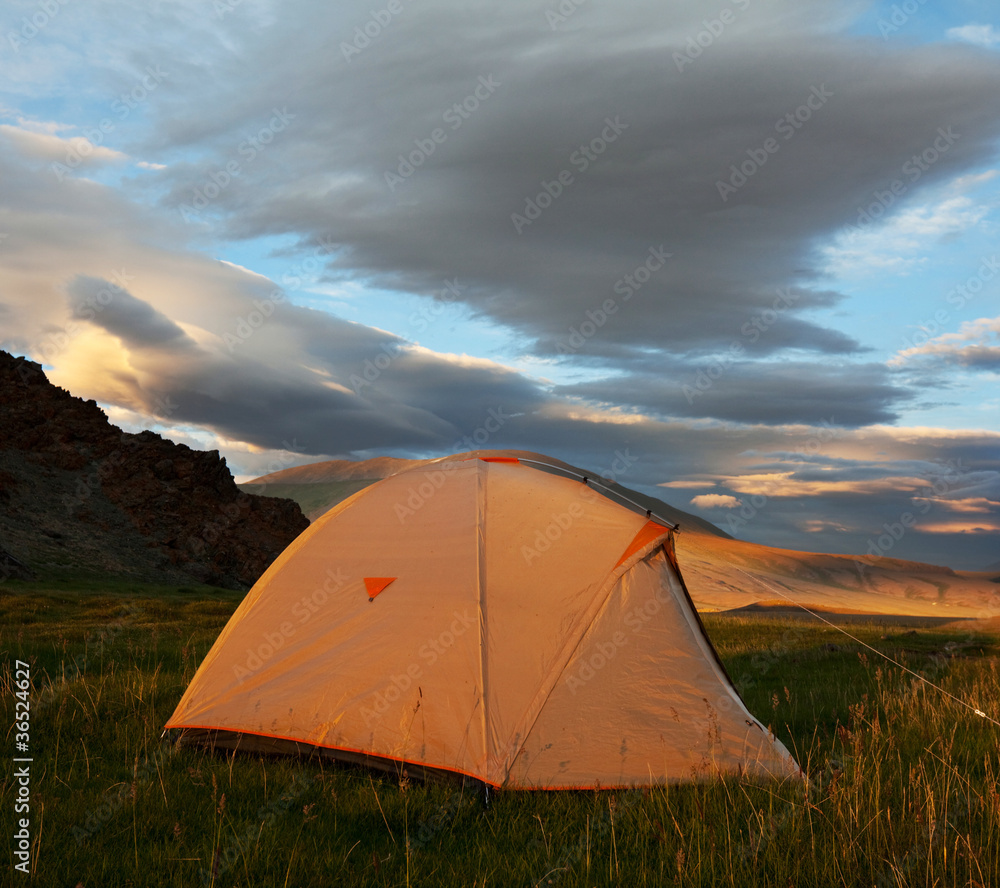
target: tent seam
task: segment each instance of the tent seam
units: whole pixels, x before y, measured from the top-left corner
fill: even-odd
[[[486,493],[489,469],[488,463],[480,461],[477,488],[477,576],[478,588],[481,704],[483,728],[483,769],[488,778],[492,778],[490,723],[488,710],[489,690],[488,645],[488,616],[485,597],[486,581],[485,539],[486,509],[487,500]]]
[[[608,574],[592,600],[593,611],[586,611],[578,624],[582,629],[572,642],[563,648],[555,666],[549,672],[519,723],[524,723],[524,732],[514,731],[511,736],[516,739],[508,741],[504,756],[508,777],[514,761],[527,740],[558,681],[595,620],[604,609],[620,577],[655,550],[664,545],[665,540],[670,538],[674,531],[665,527],[665,533],[635,552],[627,561],[618,563]],[[535,712],[528,719],[533,707]]]

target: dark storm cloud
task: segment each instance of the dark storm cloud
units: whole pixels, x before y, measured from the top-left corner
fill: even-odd
[[[623,376],[556,388],[557,394],[611,404],[627,405],[663,416],[684,417],[709,416],[734,422],[776,424],[796,423],[817,424],[824,422],[839,426],[856,427],[895,420],[894,406],[910,397],[909,392],[894,385],[884,365],[876,364],[834,366],[807,362],[757,362],[715,359],[698,364],[662,366],[659,373]]]
[[[368,275],[386,285],[426,294],[452,274],[472,283],[464,296],[477,313],[519,330],[538,351],[550,353],[569,328],[613,298],[622,308],[594,339],[678,352],[725,343],[744,322],[771,305],[778,288],[815,279],[814,240],[853,222],[910,157],[939,139],[939,127],[954,135],[947,151],[910,192],[990,155],[1000,124],[1000,63],[963,46],[890,48],[857,39],[796,31],[778,17],[770,40],[761,26],[776,7],[747,10],[743,24],[681,71],[672,57],[697,23],[683,6],[677,18],[662,9],[610,25],[595,18],[567,33],[550,30],[534,6],[461,11],[440,5],[408,8],[369,47],[348,62],[337,49],[363,7],[347,7],[336,20],[309,18],[310,7],[290,6],[270,30],[242,36],[242,56],[225,60],[197,106],[162,120],[162,138],[184,145],[195,131],[226,147],[206,157],[199,173],[190,168],[164,174],[175,207],[229,158],[240,160],[238,145],[268,121],[274,107],[296,115],[211,206],[235,236],[286,233],[333,236],[341,247],[331,273]],[[761,347],[772,351],[790,345],[826,353],[852,353],[858,344],[804,316],[805,300]],[[626,302],[624,280],[660,246],[674,255]],[[247,95],[235,73],[243,58],[261,64],[254,94]],[[550,205],[518,232],[511,215],[529,213],[527,200]],[[750,170],[762,156],[767,159],[734,192],[720,193],[720,183],[741,182],[740,165]],[[326,40],[289,30],[305,16]],[[473,112],[448,113],[479,88]],[[593,142],[602,155],[591,160],[580,149]],[[558,185],[563,169],[573,181]]]
[[[130,346],[137,347],[168,347],[185,350],[194,344],[179,326],[148,303],[132,295],[118,283],[99,278],[81,275],[75,278],[67,288],[73,319],[88,320],[103,328]]]

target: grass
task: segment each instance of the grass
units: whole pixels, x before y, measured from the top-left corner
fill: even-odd
[[[340,481],[292,483],[288,482],[276,482],[254,483],[240,485],[240,489],[246,493],[291,499],[297,502],[310,520],[314,520],[338,503],[380,479],[352,479]]]
[[[31,861],[37,884],[75,886],[435,886],[476,885],[641,886],[990,886],[1000,884],[1000,730],[829,628],[801,621],[707,614],[706,627],[751,710],[774,730],[812,777],[809,784],[757,784],[736,778],[628,792],[497,793],[486,814],[472,789],[432,786],[311,761],[218,755],[160,745],[161,728],[241,595],[198,587],[158,587],[79,580],[5,584],[0,606],[4,724],[14,723],[14,660],[31,661]],[[996,717],[1000,696],[999,639],[936,629],[908,630],[871,623],[849,626],[849,631]],[[16,786],[9,770],[3,781],[3,809],[10,812]]]

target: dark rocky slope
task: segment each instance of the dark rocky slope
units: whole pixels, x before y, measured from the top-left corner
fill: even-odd
[[[38,364],[0,351],[0,553],[0,577],[62,569],[124,576],[147,580],[196,581],[234,588],[248,588],[308,523],[297,504],[290,500],[250,495],[239,490],[218,451],[200,452],[147,431],[133,436],[113,425],[94,401],[84,401],[51,384]]]

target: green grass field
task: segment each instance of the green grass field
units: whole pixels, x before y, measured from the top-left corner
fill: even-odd
[[[1000,884],[1000,729],[891,666],[830,628],[791,620],[706,614],[706,627],[749,707],[791,749],[812,779],[806,784],[755,784],[737,778],[641,791],[497,794],[485,813],[474,790],[435,786],[311,761],[216,755],[161,744],[161,728],[241,595],[202,587],[159,587],[76,580],[4,584],[0,601],[3,711],[8,762],[15,753],[15,660],[31,663],[30,786],[31,883],[48,886],[533,886],[828,886],[995,886]],[[996,718],[1000,706],[999,639],[980,634],[867,624],[848,630]],[[6,846],[14,847],[15,765],[4,769],[3,802]],[[8,858],[2,884],[29,884]]]

